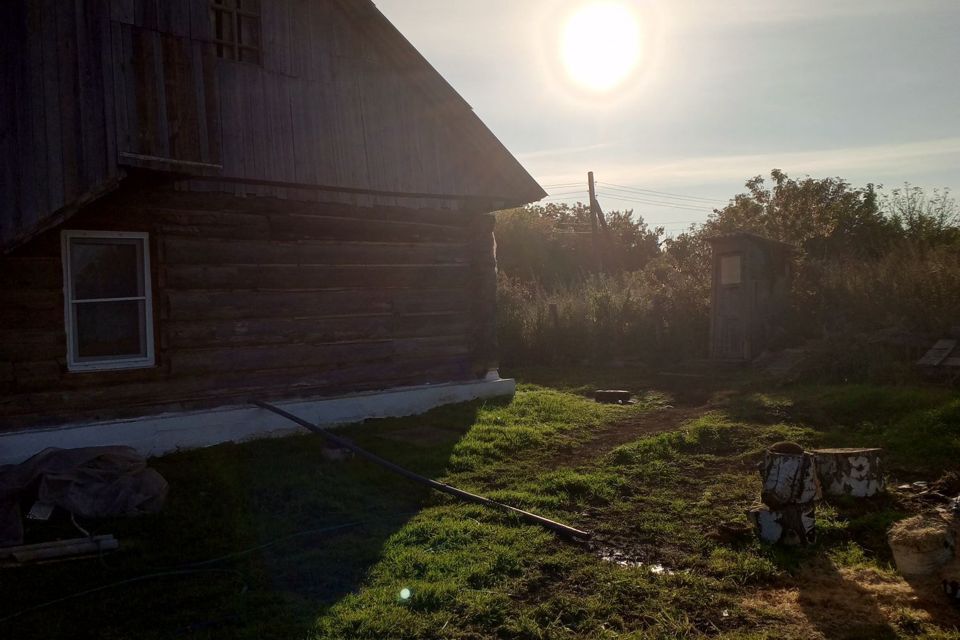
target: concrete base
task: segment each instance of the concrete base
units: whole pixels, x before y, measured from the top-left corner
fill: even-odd
[[[205,447],[227,442],[237,442],[258,438],[288,435],[305,430],[266,410],[247,406],[233,406],[211,410],[163,414],[133,419],[66,425],[59,427],[0,433],[0,464],[18,464],[47,447],[72,448],[108,445],[129,445],[145,456],[158,456],[178,450]],[[369,418],[396,417],[419,414],[438,406],[494,397],[510,396],[515,393],[516,385],[513,379],[502,379],[492,371],[485,379],[476,381],[407,387],[375,392],[274,403],[281,408],[323,426],[334,426],[359,422]]]

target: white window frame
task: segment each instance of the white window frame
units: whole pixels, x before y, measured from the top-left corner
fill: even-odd
[[[66,230],[61,233],[61,246],[64,281],[63,289],[65,326],[67,339],[67,367],[69,372],[102,371],[147,368],[155,366],[152,288],[151,283],[149,233],[142,232],[94,231]],[[143,295],[131,297],[96,299],[74,301],[70,253],[71,241],[76,238],[84,238],[106,240],[118,239],[139,240],[142,244]],[[142,301],[144,305],[144,324],[145,356],[110,356],[97,360],[78,360],[76,346],[77,339],[73,308],[77,304],[96,302],[123,302]]]

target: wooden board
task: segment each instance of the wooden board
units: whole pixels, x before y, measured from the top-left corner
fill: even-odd
[[[943,339],[936,342],[934,346],[917,362],[917,365],[923,367],[936,367],[942,364],[953,352],[957,345],[957,340],[947,339]]]

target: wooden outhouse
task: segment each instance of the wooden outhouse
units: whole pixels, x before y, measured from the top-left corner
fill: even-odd
[[[368,0],[10,0],[0,4],[0,449],[0,463],[17,461],[46,446],[129,443],[149,454],[256,435],[281,427],[246,401],[252,397],[272,399],[309,419],[330,423],[422,410],[432,405],[511,391],[512,383],[497,376],[494,322],[496,285],[492,211],[538,200],[546,194],[458,95]]]
[[[747,232],[736,232],[709,238],[713,253],[711,309],[711,333],[710,356],[717,360],[751,361],[762,353],[781,329],[788,307],[793,249],[790,245]]]

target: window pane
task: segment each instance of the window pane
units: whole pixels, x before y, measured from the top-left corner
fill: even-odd
[[[233,14],[220,11],[214,9],[215,23],[215,38],[229,42],[235,42],[234,29],[234,18]]]
[[[73,284],[73,299],[78,300],[103,298],[134,297],[143,295],[143,276],[141,267],[140,248],[140,240],[115,240],[74,238],[71,242],[70,251],[70,267]]]
[[[100,359],[106,357],[146,357],[145,321],[144,302],[138,301],[73,304],[76,324],[76,347],[78,359]]]
[[[733,255],[731,256],[722,256],[720,265],[721,269],[721,285],[741,284],[741,255]]]

